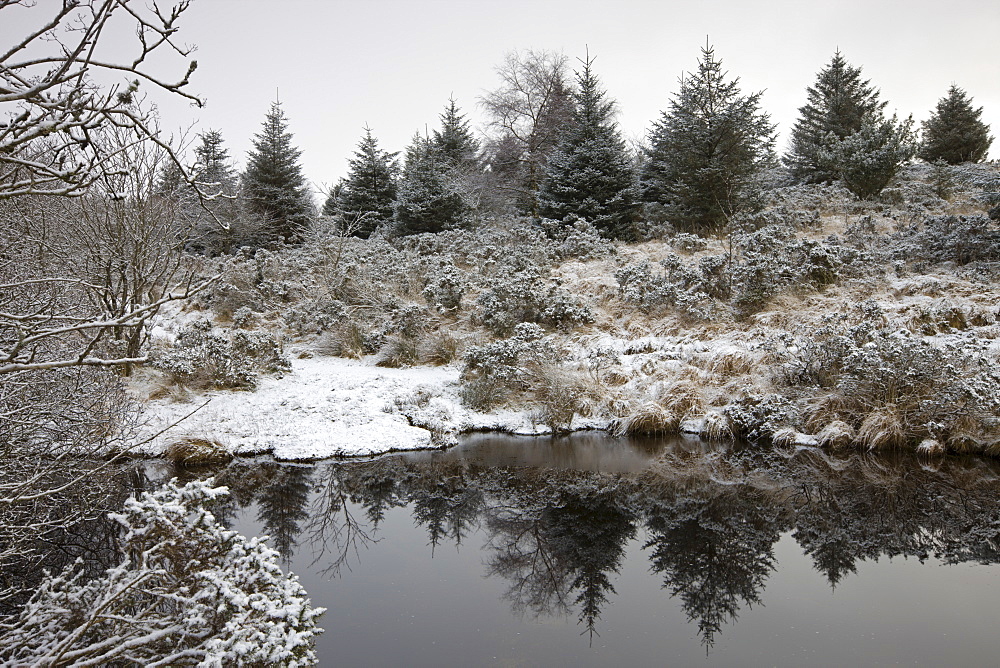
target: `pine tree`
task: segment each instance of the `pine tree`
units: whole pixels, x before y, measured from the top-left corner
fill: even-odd
[[[663,205],[671,221],[680,229],[703,232],[719,229],[735,214],[760,208],[758,175],[763,168],[772,164],[775,127],[767,114],[760,110],[761,92],[745,96],[740,95],[738,78],[728,82],[712,47],[705,47],[696,73],[689,73],[681,79],[679,92],[650,133],[651,146],[641,175],[645,201]]]
[[[861,69],[850,66],[838,50],[829,64],[818,74],[815,86],[807,88],[807,104],[799,109],[800,117],[792,128],[790,150],[783,160],[796,180],[810,183],[829,182],[838,178],[838,173],[820,164],[819,154],[837,140],[841,140],[860,130],[865,119],[880,114],[886,103],[879,101],[879,91],[871,86],[870,81],[861,79]]]
[[[381,150],[370,128],[366,127],[365,132],[353,159],[349,160],[350,171],[340,192],[339,207],[346,223],[358,237],[368,238],[377,228],[391,223],[393,217],[393,205],[397,194],[395,153],[388,153]]]
[[[912,117],[900,123],[894,115],[891,119],[884,119],[879,112],[864,119],[859,130],[842,139],[832,141],[818,152],[817,164],[823,170],[841,179],[846,187],[862,199],[873,199],[888,185],[903,165],[912,158],[916,150],[912,128],[913,124]]]
[[[299,242],[314,212],[298,159],[301,152],[291,145],[292,136],[287,130],[287,121],[279,103],[275,102],[268,113],[261,132],[255,136],[253,150],[249,152],[247,166],[242,179],[243,194],[252,210],[266,218],[271,236],[280,237],[291,243]]]
[[[613,120],[616,104],[607,98],[591,68],[593,60],[588,58],[581,72],[577,73],[579,89],[575,95],[576,103],[570,120],[555,151],[550,158],[546,168],[546,174],[539,191],[540,215],[562,221],[568,215],[576,215],[589,221],[607,237],[634,240],[633,224],[637,212],[638,188],[626,147]]]
[[[941,160],[952,165],[967,162],[979,162],[985,159],[993,139],[989,133],[990,127],[981,121],[982,107],[975,109],[964,90],[952,84],[946,97],[939,100],[936,109],[928,120],[923,123],[923,141],[918,156],[929,162]]]
[[[459,111],[455,101],[452,97],[445,111],[440,117],[442,129],[433,131],[432,147],[438,155],[449,167],[458,168],[478,167],[479,143],[469,129],[469,123]]]
[[[435,142],[423,138],[416,134],[407,152],[403,176],[399,185],[395,207],[396,233],[402,235],[430,232],[437,232],[457,226],[460,222],[464,207],[461,195],[453,189],[448,175],[449,164],[436,149]]]
[[[201,143],[195,150],[197,160],[193,171],[193,175],[200,188],[204,188],[205,194],[212,195],[222,193],[233,194],[236,184],[236,180],[231,165],[227,149],[223,145],[224,141],[219,130],[210,130],[200,135]]]

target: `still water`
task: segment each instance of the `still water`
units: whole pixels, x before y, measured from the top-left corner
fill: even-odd
[[[837,456],[810,449],[756,450],[681,440],[646,441],[582,435],[559,439],[479,436],[452,450],[385,457],[370,461],[283,465],[264,460],[238,461],[211,472],[234,493],[216,514],[245,534],[268,535],[309,591],[314,605],[326,607],[318,649],[323,665],[492,666],[689,666],[996,665],[1000,651],[996,622],[1000,615],[1000,467],[992,461],[973,459],[920,460],[912,457]]]

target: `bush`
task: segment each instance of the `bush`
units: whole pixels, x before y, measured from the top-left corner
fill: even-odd
[[[507,276],[493,280],[477,298],[476,320],[498,335],[509,335],[518,323],[539,323],[565,330],[593,320],[590,309],[557,284],[545,285],[538,271],[533,269],[524,269]]]
[[[429,305],[441,311],[455,311],[459,310],[463,295],[468,286],[468,281],[464,273],[452,264],[443,264],[427,276],[425,285],[422,291],[422,295]]]
[[[515,326],[512,337],[484,346],[471,347],[466,353],[463,377],[467,382],[466,389],[463,393],[463,402],[475,408],[490,408],[503,400],[509,390],[527,390],[542,366],[555,361],[556,353],[550,342],[544,338],[544,331],[535,323],[522,323]]]
[[[951,262],[962,265],[977,261],[992,262],[1000,260],[1000,232],[995,221],[983,215],[961,216],[931,216],[894,234],[890,240],[893,258],[906,261],[921,260],[934,263]]]
[[[173,348],[154,357],[152,363],[153,367],[170,374],[175,382],[206,388],[255,389],[258,383],[259,371],[280,373],[290,371],[291,363],[283,353],[281,345],[272,335],[263,332],[214,330],[209,320],[201,319],[182,329]]]
[[[204,505],[228,491],[224,488],[213,488],[208,480],[179,487],[170,482],[161,490],[127,501],[121,514],[110,515],[124,527],[120,547],[124,560],[95,580],[85,581],[79,564],[45,580],[14,622],[0,633],[0,657],[24,665],[214,665],[257,665],[298,666],[315,664],[314,637],[322,631],[315,624],[324,609],[312,608],[305,591],[294,575],[284,575],[278,563],[279,554],[254,537],[249,539],[222,527]]]
[[[1000,368],[987,358],[969,352],[967,344],[944,343],[937,345],[886,326],[884,318],[871,304],[862,304],[862,321],[852,325],[844,317],[832,319],[823,327],[785,342],[779,354],[782,381],[791,386],[821,388],[833,398],[816,405],[811,422],[825,424],[841,421],[857,431],[858,440],[869,447],[918,443],[928,437],[954,446],[960,437],[965,441],[970,430],[978,435],[982,448],[1000,413],[1000,403],[993,389],[1000,380]]]

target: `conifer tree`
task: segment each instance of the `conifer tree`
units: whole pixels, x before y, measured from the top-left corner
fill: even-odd
[[[575,95],[575,107],[558,145],[548,162],[545,176],[539,191],[539,207],[541,216],[561,220],[572,214],[588,220],[606,236],[619,239],[634,239],[633,223],[636,217],[639,195],[631,160],[614,121],[615,103],[607,98],[592,70],[593,59],[587,58],[577,76],[579,88]]]
[[[760,110],[761,92],[745,96],[740,94],[738,78],[728,82],[712,47],[705,47],[697,71],[681,78],[679,91],[650,133],[651,144],[642,173],[642,185],[646,202],[662,204],[669,218],[678,228],[699,232],[707,232],[721,228],[733,214],[759,208],[759,172],[773,163],[774,127],[767,113]]]
[[[784,161],[795,179],[801,182],[816,183],[833,181],[839,176],[838,172],[820,164],[819,152],[830,147],[833,142],[843,139],[860,130],[865,119],[879,115],[887,103],[879,101],[879,91],[871,86],[870,81],[861,79],[861,69],[850,66],[838,50],[829,64],[819,72],[815,86],[807,88],[807,104],[799,109],[800,117],[792,128],[790,147]]]
[[[365,133],[353,158],[349,160],[350,171],[339,194],[339,209],[345,221],[355,235],[367,238],[378,228],[391,222],[393,218],[393,205],[397,195],[395,153],[387,153],[379,148],[377,140],[373,135],[370,128],[365,127]]]
[[[417,133],[407,151],[403,175],[399,185],[395,207],[396,233],[402,235],[430,232],[437,232],[457,226],[460,222],[464,207],[461,195],[452,188],[448,174],[450,161],[446,161],[436,149],[435,142],[421,137]]]
[[[859,130],[840,140],[831,139],[827,146],[820,149],[817,158],[819,167],[830,174],[835,174],[849,190],[862,199],[873,199],[888,185],[903,165],[912,158],[916,151],[912,117],[900,123],[895,116],[887,120],[878,112],[864,119]]]
[[[223,146],[224,141],[219,130],[209,130],[199,136],[201,141],[200,145],[195,149],[196,161],[193,172],[194,180],[210,195],[222,193],[232,194],[235,190],[236,180],[231,165],[227,149]]]
[[[299,242],[314,212],[298,159],[301,152],[291,144],[292,136],[287,130],[287,121],[279,103],[273,102],[264,122],[261,132],[254,137],[254,149],[249,152],[247,166],[242,179],[243,194],[252,210],[265,217],[271,236],[282,237],[290,243]]]
[[[972,105],[972,101],[963,89],[953,85],[949,89],[946,97],[939,100],[936,109],[928,120],[923,123],[923,140],[918,156],[931,163],[940,160],[952,165],[967,162],[979,162],[985,159],[993,139],[989,133],[990,127],[981,121],[982,107],[975,109]]]
[[[454,98],[449,98],[449,104],[444,113],[440,115],[441,129],[433,131],[432,147],[443,161],[450,167],[475,167],[478,163],[479,143],[469,128],[469,121],[460,113]]]

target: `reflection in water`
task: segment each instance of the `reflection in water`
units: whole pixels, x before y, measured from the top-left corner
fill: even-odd
[[[789,532],[832,588],[855,572],[860,561],[889,556],[935,557],[947,563],[1000,562],[1000,501],[996,462],[947,458],[932,468],[912,457],[834,456],[817,450],[713,450],[687,443],[655,447],[615,440],[611,445],[621,450],[610,473],[566,467],[565,450],[552,468],[512,463],[514,449],[487,442],[448,452],[387,457],[371,461],[323,463],[314,467],[236,461],[215,473],[219,483],[229,485],[239,506],[256,505],[258,516],[286,560],[307,541],[318,569],[331,576],[363,558],[363,549],[380,539],[380,529],[389,509],[404,508],[425,533],[430,555],[444,542],[460,546],[473,532],[482,540],[485,576],[504,581],[504,598],[515,611],[539,617],[573,614],[592,643],[603,611],[616,595],[614,583],[631,542],[638,540],[664,590],[678,601],[708,649],[727,625],[735,624],[741,610],[763,603],[766,582],[776,569],[775,543]],[[546,441],[519,441],[521,451]],[[476,457],[476,447],[486,448],[482,460]]]

